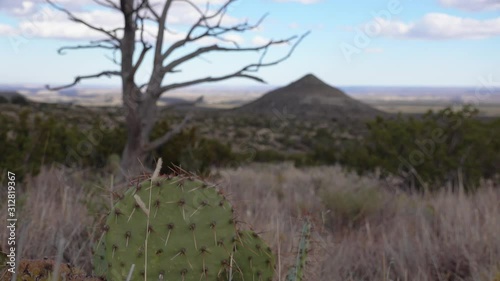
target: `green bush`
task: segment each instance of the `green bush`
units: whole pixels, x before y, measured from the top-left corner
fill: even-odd
[[[100,168],[104,166],[108,156],[114,153],[121,153],[125,142],[125,130],[119,126],[107,128],[101,127],[98,116],[89,124],[82,122],[70,122],[50,113],[37,113],[26,109],[18,112],[17,116],[5,115],[0,115],[0,152],[2,156],[0,160],[0,166],[7,167],[21,176],[28,174],[37,174],[42,165],[49,165],[57,163],[71,167],[87,167]]]
[[[368,133],[362,141],[353,141],[344,147],[338,162],[360,173],[373,172],[380,169],[382,178],[391,175],[399,177],[402,181],[403,187],[413,190],[433,190],[446,186],[451,186],[455,188],[462,186],[467,190],[471,190],[478,186],[481,179],[490,179],[496,175],[500,166],[500,120],[488,121],[480,120],[477,116],[478,110],[467,106],[458,111],[454,111],[449,108],[435,113],[430,111],[420,118],[408,118],[400,115],[391,119],[378,118],[367,124]]]
[[[267,150],[257,150],[254,156],[254,157],[253,161],[258,162],[282,162],[288,159],[286,155],[275,150],[269,149],[265,149]]]
[[[105,125],[99,116],[93,116],[85,121],[75,117],[75,120],[63,119],[49,112],[41,113],[26,109],[18,112],[16,116],[0,114],[0,155],[0,166],[7,167],[21,177],[27,174],[37,174],[43,165],[59,164],[78,169],[85,167],[99,169],[106,167],[110,155],[121,155],[126,141],[126,128],[123,123],[117,122]],[[165,173],[173,166],[179,166],[187,170],[203,174],[207,174],[212,166],[227,166],[236,162],[236,156],[232,151],[231,146],[217,141],[200,137],[195,127],[184,131],[177,135],[170,141],[153,153],[154,158],[162,157],[166,163],[163,168]],[[161,121],[153,132],[153,139],[170,128],[168,121]]]
[[[175,165],[189,171],[195,172],[199,174],[208,174],[212,166],[218,167],[230,165],[236,161],[236,156],[232,151],[231,146],[213,139],[209,139],[199,136],[197,128],[191,128],[180,133],[172,138],[169,142],[165,144],[153,153],[154,158],[162,158],[165,164],[163,168],[164,172],[166,172]],[[168,121],[162,121],[157,124],[151,138],[153,139],[161,135],[161,133],[169,130],[170,126]]]
[[[11,103],[13,104],[22,105],[20,106],[28,105],[29,103],[27,99],[24,96],[18,95],[15,96],[11,98]]]
[[[4,116],[1,117],[3,124],[0,129],[0,152],[4,156],[0,158],[0,166],[7,167],[20,175],[24,175],[30,173],[37,174],[42,164],[50,164],[56,162],[63,163],[67,153],[67,149],[77,141],[78,129],[74,127],[68,126],[65,122],[50,115],[44,116],[34,113],[28,110],[24,110],[19,112],[16,118]]]

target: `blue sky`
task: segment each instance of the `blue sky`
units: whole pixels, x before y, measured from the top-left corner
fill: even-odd
[[[291,58],[280,65],[260,70],[259,75],[272,85],[282,85],[311,72],[332,85],[434,86],[476,86],[487,81],[498,86],[500,81],[500,2],[493,0],[364,0],[352,1],[330,0],[240,0],[233,4],[228,13],[228,23],[246,19],[255,20],[268,11],[269,15],[259,29],[243,34],[232,35],[231,39],[238,41],[242,45],[254,46],[272,38],[277,39],[311,31],[310,35],[300,44]],[[62,46],[84,44],[96,36],[83,28],[67,21],[64,15],[47,7],[42,0],[25,1],[0,0],[0,50],[2,65],[0,69],[0,84],[15,84],[56,85],[70,82],[77,74],[93,74],[102,70],[117,69],[110,59],[111,53],[99,50],[86,50],[70,51],[65,55],[57,55],[57,49]],[[168,76],[169,81],[181,81],[233,71],[247,62],[255,61],[259,56],[253,53],[232,55],[220,54],[208,55],[185,65],[182,73]],[[57,0],[62,5],[97,24],[107,27],[121,25],[120,17],[112,11],[96,7],[91,0]],[[188,8],[179,6],[169,26],[178,33],[167,40],[167,44],[179,38],[187,28],[193,14]],[[98,80],[86,80],[82,85],[96,85],[119,86],[119,80],[102,78]],[[268,53],[270,60],[287,52],[289,46],[278,46]],[[256,85],[251,80],[233,79],[220,85]],[[139,73],[138,79],[147,77],[149,69],[147,62]]]

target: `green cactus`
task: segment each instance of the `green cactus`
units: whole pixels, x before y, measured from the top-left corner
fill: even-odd
[[[106,248],[104,242],[102,238],[104,238],[104,234],[99,241],[96,244],[93,250],[93,263],[92,261],[93,267],[94,275],[101,277],[105,277],[107,272],[108,264],[105,258],[106,252]]]
[[[162,176],[155,181],[148,180],[128,190],[116,204],[107,219],[103,241],[105,248],[105,256],[99,256],[100,250],[96,251],[95,265],[102,270],[102,260],[107,264],[107,280],[125,280],[133,267],[130,280],[218,280],[229,263],[232,250],[232,238],[236,234],[231,204],[216,189],[199,180],[184,176],[167,178]]]
[[[231,275],[232,275],[232,280],[236,281],[253,280],[272,281],[274,273],[275,263],[275,257],[270,248],[266,244],[258,235],[258,234],[252,231],[239,231],[234,244],[233,263]]]
[[[301,236],[299,243],[298,251],[295,264],[289,271],[286,278],[286,281],[300,281],[304,280],[305,271],[306,263],[308,255],[310,245],[311,229],[312,226],[309,220],[306,220],[303,226]]]

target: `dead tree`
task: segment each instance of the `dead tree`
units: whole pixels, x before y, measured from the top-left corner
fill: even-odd
[[[228,40],[225,36],[232,33],[243,33],[258,28],[265,16],[254,24],[246,22],[229,25],[222,23],[228,9],[236,0],[229,0],[213,9],[208,5],[203,9],[190,0],[166,0],[157,6],[146,0],[93,0],[95,3],[115,11],[123,16],[122,25],[113,29],[105,28],[79,18],[75,13],[55,3],[51,0],[46,0],[56,9],[66,14],[71,21],[81,24],[102,35],[103,39],[92,41],[85,45],[69,46],[59,49],[60,53],[67,50],[88,49],[102,49],[119,52],[120,58],[116,62],[118,66],[116,70],[107,70],[91,75],[77,76],[71,84],[49,89],[58,90],[74,86],[84,79],[117,76],[121,78],[122,86],[122,95],[127,131],[127,142],[122,154],[121,167],[129,176],[140,172],[151,151],[163,145],[183,129],[188,121],[187,117],[179,124],[159,138],[152,140],[150,136],[158,117],[157,103],[161,95],[171,90],[207,82],[215,82],[240,77],[264,83],[264,79],[255,75],[259,68],[276,65],[290,57],[296,47],[307,34],[276,40],[270,40],[268,43],[256,46],[240,46],[234,41]],[[181,67],[187,62],[206,54],[218,52],[260,52],[257,62],[249,64],[225,75],[200,77],[184,82],[165,84],[169,75],[181,71]],[[165,47],[165,39],[170,33],[167,23],[175,2],[187,3],[200,16],[190,27],[183,38]],[[290,44],[288,52],[278,59],[267,61],[266,54],[271,47],[281,44]],[[147,83],[141,85],[137,82],[136,75],[139,68],[149,66],[152,70]],[[148,41],[145,36],[147,24],[156,26],[155,40]],[[199,47],[192,51],[182,52],[182,48],[190,45]],[[152,52],[152,64],[145,63],[148,52]],[[209,38],[216,44],[201,44]]]

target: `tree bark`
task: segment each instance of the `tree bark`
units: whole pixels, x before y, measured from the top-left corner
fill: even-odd
[[[156,122],[156,114],[157,110],[156,99],[149,98],[138,103],[136,109],[132,112],[127,113],[126,119],[127,127],[127,142],[122,155],[121,167],[126,177],[137,175],[148,170],[150,166],[148,162],[148,157],[150,150],[147,146],[149,143],[149,136]]]

